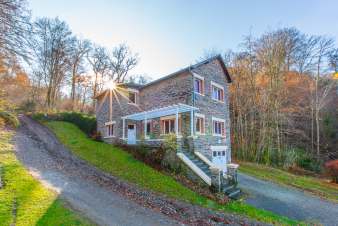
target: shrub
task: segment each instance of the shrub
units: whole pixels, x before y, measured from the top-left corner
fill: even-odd
[[[298,149],[297,154],[297,166],[298,166],[306,170],[307,170],[319,173],[321,170],[321,165],[322,163],[309,153],[305,152],[304,150]]]
[[[11,126],[15,128],[19,126],[19,122],[18,118],[14,114],[4,111],[0,111],[0,118],[2,118],[5,123],[5,124],[9,124]]]
[[[100,139],[101,135],[98,133],[96,133],[96,118],[93,116],[88,115],[76,112],[62,112],[60,113],[37,113],[32,115],[32,118],[39,121],[64,121],[72,123],[79,127],[81,130],[89,136],[94,136],[96,140],[97,139]]]
[[[327,172],[332,179],[333,182],[338,183],[338,159],[334,160],[332,160],[325,163],[325,168]]]

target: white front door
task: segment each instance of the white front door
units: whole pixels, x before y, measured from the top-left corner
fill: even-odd
[[[135,126],[136,128],[135,124],[129,124],[128,127],[127,140],[127,144],[136,144],[136,130]]]
[[[226,155],[226,146],[211,146],[212,156],[212,163],[220,169],[225,173],[227,170],[227,165],[226,167],[227,162]]]

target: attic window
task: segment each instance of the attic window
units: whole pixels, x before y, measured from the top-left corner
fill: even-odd
[[[138,91],[137,90],[129,89],[128,90],[128,100],[130,104],[137,104],[137,95]]]

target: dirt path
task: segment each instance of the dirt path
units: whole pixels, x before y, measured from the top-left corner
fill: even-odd
[[[20,118],[22,124],[18,130],[15,139],[17,156],[31,173],[35,177],[54,190],[74,208],[95,222],[100,225],[180,225],[184,224],[193,225],[223,225],[227,224],[236,225],[263,225],[261,224],[236,215],[219,213],[203,208],[163,197],[148,191],[143,190],[109,175],[105,174],[75,157],[62,145],[58,141],[52,133],[46,128],[24,116]]]
[[[321,199],[318,197],[305,193],[300,190],[282,186],[266,181],[261,180],[241,173],[238,175],[239,187],[249,195],[246,201],[247,203],[262,209],[268,210],[281,215],[287,216],[292,219],[300,220],[310,222],[319,222],[325,225],[331,226],[338,225],[338,204]]]

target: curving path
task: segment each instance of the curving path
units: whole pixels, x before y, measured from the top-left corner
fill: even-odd
[[[292,219],[300,220],[313,223],[320,223],[329,226],[338,226],[338,204],[325,200],[297,189],[292,188],[279,185],[268,181],[264,181],[241,173],[239,173],[238,177],[239,183],[239,187],[249,196],[245,199],[247,203],[260,208],[274,212],[278,214],[286,216]]]
[[[250,220],[242,216],[217,212],[197,206],[171,199],[165,197],[145,190],[140,189],[134,185],[125,182],[104,173],[83,161],[73,155],[55,138],[54,134],[45,127],[25,116],[20,117],[21,125],[15,136],[16,154],[19,160],[23,163],[33,176],[37,178],[47,186],[59,193],[60,197],[67,201],[70,206],[90,219],[100,225],[132,225],[130,226],[184,225],[266,225],[261,223]]]

